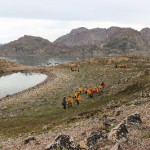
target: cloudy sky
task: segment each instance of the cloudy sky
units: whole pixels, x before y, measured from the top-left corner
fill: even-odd
[[[149,17],[150,11],[150,0],[0,0],[0,43],[6,43],[15,40],[24,35],[28,35],[39,36],[53,41],[60,36],[68,33],[71,29],[79,27],[86,27],[90,29],[99,27],[102,28],[107,28],[111,26],[131,27],[138,30],[145,27],[150,27],[150,21]]]

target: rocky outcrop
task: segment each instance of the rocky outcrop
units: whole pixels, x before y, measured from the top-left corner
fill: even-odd
[[[90,137],[87,138],[87,143],[86,143],[83,141],[79,142],[79,143],[76,147],[73,140],[69,135],[61,135],[56,138],[52,144],[48,145],[45,149],[46,150],[53,150],[58,149],[63,150],[67,149],[65,150],[93,150],[93,148],[95,148],[97,143],[101,140],[105,139],[107,138],[107,134],[106,131],[102,131],[98,132],[92,132],[90,136]]]
[[[111,27],[107,29],[105,28],[101,28],[87,29],[83,27],[75,29],[73,29],[70,33],[58,38],[58,39],[55,40],[54,43],[57,44],[73,47],[74,46],[80,46],[91,45],[95,45],[99,47],[102,47],[103,46],[102,42],[103,42],[112,35],[119,31],[122,28],[118,27]]]
[[[115,34],[110,35],[109,38],[108,38],[104,41],[103,46],[105,48],[109,51],[111,52],[109,53],[130,53],[138,51],[146,51],[150,48],[149,47],[147,43],[143,38],[140,33],[140,32],[137,31],[133,29],[129,28],[121,28],[119,31],[115,32]]]
[[[107,134],[104,130],[103,132],[95,132],[91,133],[90,137],[88,138],[87,139],[87,145],[89,148],[89,150],[95,149],[94,148],[98,142],[99,141],[103,139],[107,138]]]
[[[127,123],[131,124],[135,124],[135,125],[143,123],[142,122],[140,115],[141,114],[136,113],[127,117]]]
[[[32,136],[27,137],[24,141],[24,144],[28,144],[29,142],[37,140],[36,139],[36,138]]]
[[[46,147],[45,150],[53,150],[57,149],[64,150],[64,149],[71,150],[75,150],[75,146],[72,138],[68,135],[61,135],[57,137],[54,142]]]
[[[140,32],[145,41],[147,42],[150,47],[150,28],[146,27],[147,28],[143,28]]]
[[[73,29],[70,33],[63,36],[55,40],[54,43],[57,44],[72,47],[76,46],[80,46],[82,47],[86,45],[92,46],[96,46],[93,48],[95,51],[95,47],[97,47],[98,51],[106,50],[105,51],[105,52],[110,53],[116,53],[120,54],[133,53],[138,51],[142,51],[143,53],[149,51],[149,46],[147,38],[143,38],[146,37],[150,37],[149,34],[144,33],[149,29],[144,29],[140,32],[130,28],[111,27],[107,29],[106,28],[102,28],[88,29],[82,27],[82,28]]]
[[[121,123],[119,124],[110,131],[108,135],[108,139],[112,140],[113,141],[119,140],[123,138],[127,138],[128,131],[126,125],[123,123]]]

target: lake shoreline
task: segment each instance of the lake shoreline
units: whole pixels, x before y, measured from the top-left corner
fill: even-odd
[[[7,99],[9,101],[12,97],[12,99],[16,97],[20,97],[20,95],[24,95],[22,94],[29,92],[27,91],[32,91],[33,89],[37,89],[39,88],[45,84],[49,81],[54,79],[56,77],[54,73],[52,73],[52,72],[54,68],[52,67],[45,67],[47,68],[43,67],[29,66],[19,65],[21,64],[16,64],[15,68],[13,65],[11,68],[12,62],[9,62],[8,60],[8,68],[1,68],[1,69],[3,72],[2,76],[9,75],[15,73],[20,73],[18,72],[25,73],[39,73],[47,75],[46,81],[45,79],[43,82],[42,82],[38,84],[37,85],[22,91],[11,95],[9,95],[3,98],[0,98],[0,102],[4,102],[5,101],[6,103]]]

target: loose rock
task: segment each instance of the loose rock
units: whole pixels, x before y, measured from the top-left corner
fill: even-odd
[[[103,139],[107,138],[107,133],[105,132],[93,132],[92,134],[91,132],[91,136],[87,139],[87,147],[88,145],[89,149],[93,149],[93,148],[97,143],[98,141]]]
[[[136,113],[127,117],[127,123],[130,123],[135,125],[143,123],[142,122],[140,115],[141,114]]]
[[[24,140],[24,144],[27,144],[31,141],[35,141],[37,139],[34,137],[29,136],[29,137]]]
[[[123,123],[118,124],[115,128],[112,129],[108,135],[108,137],[109,139],[114,141],[119,140],[123,138],[127,138],[128,131],[125,124]]]
[[[61,135],[57,137],[54,142],[46,147],[45,150],[53,150],[57,149],[64,150],[64,149],[71,150],[75,150],[75,146],[72,138],[68,135]]]

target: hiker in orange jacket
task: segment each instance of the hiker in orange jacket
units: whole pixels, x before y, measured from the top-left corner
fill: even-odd
[[[78,88],[78,92],[81,94],[83,90],[81,86]]]
[[[72,107],[73,103],[73,99],[70,95],[68,99],[67,98],[68,102],[67,100],[68,108],[71,107]]]
[[[88,92],[88,90],[87,86],[84,90],[85,94],[89,93]]]
[[[92,89],[89,89],[88,92],[88,96],[92,98],[94,93]]]
[[[74,93],[74,97],[75,99],[78,95],[78,92],[76,90]]]
[[[79,105],[79,101],[81,100],[81,97],[78,95],[76,98],[77,105]]]
[[[101,91],[98,87],[97,89],[97,94],[100,95],[101,95]]]

